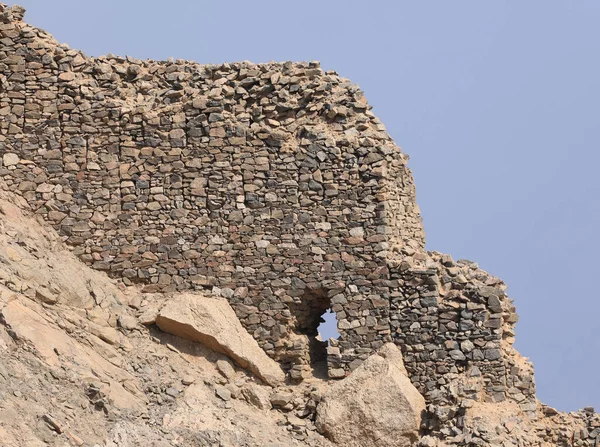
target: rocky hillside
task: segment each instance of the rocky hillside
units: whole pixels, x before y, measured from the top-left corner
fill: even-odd
[[[588,410],[566,416],[542,405],[535,420],[524,416],[517,405],[464,401],[460,418],[466,430],[420,437],[418,424],[426,403],[406,377],[400,352],[389,348],[372,357],[346,379],[332,383],[313,377],[298,385],[281,383],[282,373],[250,337],[240,344],[239,340],[249,336],[224,308],[208,304],[205,315],[209,314],[220,333],[215,332],[196,307],[186,313],[186,304],[195,299],[228,303],[216,298],[141,293],[138,288],[120,286],[106,276],[83,265],[60,240],[57,234],[29,211],[26,203],[0,183],[0,344],[3,361],[0,365],[0,445],[7,446],[237,446],[334,446],[327,438],[337,439],[337,445],[360,446],[385,445],[454,445],[541,446],[594,445],[600,433],[600,418]],[[435,414],[440,420],[457,417],[451,414]]]
[[[246,445],[331,445],[316,433],[314,425],[306,416],[312,414],[324,383],[320,381],[291,388],[281,384],[274,389],[229,358],[246,359],[246,366],[275,384],[283,375],[259,349],[254,341],[254,346],[264,357],[253,358],[252,346],[236,344],[226,356],[201,344],[161,332],[153,323],[166,301],[166,297],[141,294],[137,289],[121,289],[103,274],[86,268],[62,244],[54,231],[43,227],[18,196],[2,191],[0,197],[0,346],[3,360],[0,366],[0,446],[90,445],[125,446],[217,445],[221,446]],[[211,347],[220,351],[219,343],[229,347],[227,337],[235,337],[240,327],[223,323],[223,332]],[[185,330],[175,328],[171,330],[185,336]]]
[[[600,446],[600,416],[590,408],[563,415],[536,400],[533,366],[513,348],[517,315],[504,283],[468,261],[424,250],[424,238],[407,158],[393,142],[356,86],[313,63],[199,65],[188,61],[160,62],[113,56],[89,58],[23,21],[24,8],[0,6],[0,208],[0,446],[411,446]],[[340,338],[324,342],[315,337],[320,316],[329,308],[336,314]]]

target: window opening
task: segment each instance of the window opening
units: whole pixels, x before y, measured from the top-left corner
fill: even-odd
[[[305,289],[302,295],[298,297],[297,301],[290,304],[290,310],[295,318],[295,326],[294,331],[298,334],[306,337],[304,354],[294,362],[300,362],[310,367],[315,375],[327,377],[327,350],[329,338],[338,338],[336,315],[331,309],[330,299],[324,289]],[[301,349],[295,352],[300,353]]]
[[[321,318],[321,322],[318,328],[318,331],[320,339],[325,342],[328,342],[330,338],[337,339],[341,336],[340,335],[337,329],[337,320],[335,312],[330,309],[324,313]]]

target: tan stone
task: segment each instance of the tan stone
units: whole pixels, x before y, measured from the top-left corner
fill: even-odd
[[[372,355],[346,378],[332,385],[325,393],[317,409],[316,425],[319,431],[337,444],[349,447],[381,447],[385,446],[408,447],[417,440],[421,421],[421,415],[425,408],[425,401],[405,374],[401,353],[397,347],[391,343],[383,347],[380,354]]]
[[[59,74],[58,79],[60,81],[71,81],[75,79],[75,74],[72,72],[64,72]]]
[[[18,155],[13,153],[7,153],[3,155],[3,162],[4,166],[12,166],[18,164],[20,159]]]
[[[90,348],[74,340],[53,324],[46,321],[42,308],[20,297],[11,301],[7,305],[0,309],[0,317],[11,330],[16,338],[26,343],[33,348],[43,362],[52,367],[59,367],[67,359],[74,359],[68,368],[82,378],[97,377],[106,387],[106,393],[117,407],[124,409],[141,410],[145,400],[137,379],[107,360]]]
[[[270,400],[270,396],[269,391],[262,387],[258,385],[254,384],[250,384],[242,389],[242,394],[248,403],[262,410],[270,410],[272,407]]]
[[[17,196],[6,191],[7,187],[0,180],[0,219],[4,226],[0,237],[0,255],[5,254],[0,263],[0,270],[15,275],[27,284],[29,288],[39,291],[40,299],[72,306],[89,309],[95,304],[109,305],[119,301],[121,294],[116,285],[106,279],[104,275],[90,269],[82,270],[77,258],[65,247],[57,244],[58,236],[52,228],[42,226],[40,222],[27,212],[27,205]]]
[[[203,296],[199,294],[186,293],[177,295],[168,301],[160,311],[156,319],[156,323],[161,330],[174,335],[202,343],[214,351],[225,354],[241,367],[249,370],[269,385],[276,385],[282,382],[285,376],[278,364],[267,356],[254,339],[241,325],[232,308],[226,300]]]

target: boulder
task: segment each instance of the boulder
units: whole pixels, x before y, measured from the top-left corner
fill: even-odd
[[[425,409],[425,401],[406,375],[401,353],[394,344],[388,343],[377,353],[366,360],[346,378],[333,384],[324,394],[322,400],[317,409],[316,425],[319,432],[337,444],[349,447],[372,447],[385,446],[408,447],[418,439],[422,413]]]
[[[283,382],[285,375],[278,364],[268,356],[259,346],[253,337],[243,328],[231,306],[225,299],[210,297],[198,294],[184,293],[173,297],[162,307],[156,318],[156,323],[162,331],[203,344],[214,351],[225,354],[241,367],[249,370],[269,385],[275,386]]]

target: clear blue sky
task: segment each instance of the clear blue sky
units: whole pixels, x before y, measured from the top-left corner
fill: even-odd
[[[111,0],[21,0],[28,21],[51,32],[57,39],[94,56],[109,53],[162,60],[171,56],[206,63],[246,60],[257,62],[292,60],[320,60],[324,69],[333,69],[358,83],[398,144],[410,155],[428,240],[428,248],[477,261],[483,268],[505,280],[520,314],[516,346],[535,363],[539,397],[546,403],[568,411],[592,404],[600,409],[600,295],[593,282],[598,276],[600,212],[600,2],[595,0],[463,1],[364,1],[342,0],[265,1]]]

